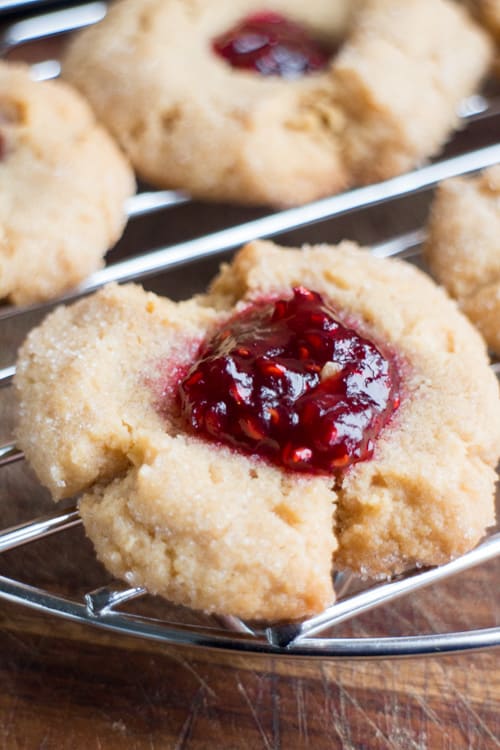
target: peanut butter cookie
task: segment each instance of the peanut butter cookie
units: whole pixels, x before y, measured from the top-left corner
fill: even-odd
[[[33,468],[56,499],[81,492],[80,513],[99,557],[114,575],[185,605],[209,611],[270,620],[300,618],[321,610],[333,600],[332,570],[349,568],[369,576],[385,576],[417,564],[439,564],[474,546],[494,519],[495,465],[499,454],[500,404],[496,379],[490,371],[482,340],[452,302],[428,277],[404,262],[378,259],[351,243],[286,250],[264,241],[246,246],[216,278],[208,294],[177,304],[133,286],[110,286],[70,307],[58,309],[30,334],[20,352],[16,380],[19,403],[18,440]]]
[[[126,222],[125,201],[135,190],[134,174],[125,157],[104,129],[97,124],[90,108],[78,92],[65,83],[57,81],[37,82],[31,80],[27,66],[0,62],[0,298],[21,304],[49,299],[70,288],[102,265],[103,256],[120,236]]]
[[[461,7],[448,0],[372,0],[353,2],[282,0],[164,0],[123,0],[113,4],[103,22],[82,32],[69,47],[62,74],[88,97],[96,112],[123,146],[141,177],[159,186],[185,189],[198,198],[256,204],[290,205],[306,202],[356,184],[385,179],[409,169],[437,152],[457,123],[457,108],[462,98],[472,93],[490,64],[490,40]]]

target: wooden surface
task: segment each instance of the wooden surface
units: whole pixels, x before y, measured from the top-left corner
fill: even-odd
[[[114,750],[231,748],[238,749],[338,748],[423,750],[471,748],[482,750],[499,747],[498,682],[494,683],[495,657],[491,654],[376,663],[336,663],[278,662],[266,658],[257,661],[174,648],[161,649],[142,641],[120,639],[29,615],[13,607],[2,608],[2,644],[0,660],[2,691],[0,698],[0,747],[10,750],[15,748],[71,750],[78,748],[104,748]]]
[[[500,717],[499,651],[453,656],[377,662],[291,660],[251,657],[179,647],[162,647],[145,640],[121,637],[38,614],[0,600],[0,750],[73,750],[97,748],[127,750],[227,748],[233,750],[315,748],[341,748],[347,750],[458,750],[462,748],[485,750],[500,747]],[[397,635],[487,627],[500,623],[499,560],[339,627],[338,635]],[[109,580],[95,560],[81,528],[0,556],[0,573],[62,593],[82,594]],[[261,214],[258,210],[189,205],[131,225],[112,259],[175,241]],[[287,242],[332,241],[345,237],[371,242],[422,224],[429,199],[423,196],[353,217],[334,220],[284,237]],[[51,510],[51,503],[23,463],[0,470],[0,528],[17,523]],[[201,289],[216,269],[218,260],[179,269],[147,283],[149,287],[179,299]],[[12,363],[18,343],[40,316],[34,315],[0,325],[0,368]],[[0,392],[0,444],[11,439],[14,408],[9,388]],[[456,140],[449,150],[496,139],[495,129],[484,123]]]

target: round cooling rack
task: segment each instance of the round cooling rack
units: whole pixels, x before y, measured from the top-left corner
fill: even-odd
[[[19,518],[40,514],[38,501],[45,503],[41,489],[31,484],[29,492],[22,491],[23,456],[11,439],[0,447],[0,468],[10,467],[0,473],[0,487],[10,499],[0,509],[0,561],[2,573],[9,572],[8,554],[17,556],[18,564],[13,564],[14,576],[0,575],[0,599],[67,620],[164,644],[178,644],[243,653],[315,658],[365,659],[458,653],[500,646],[500,626],[450,632],[401,635],[399,626],[386,627],[379,637],[365,634],[355,637],[336,636],[338,626],[364,613],[454,576],[466,576],[474,588],[476,580],[467,572],[500,556],[500,531],[493,532],[476,549],[438,568],[414,570],[389,581],[369,584],[345,573],[334,576],[337,602],[321,614],[303,622],[266,626],[228,617],[201,616],[171,607],[166,618],[158,600],[149,600],[145,590],[114,584],[85,588],[67,585],[67,569],[49,577],[52,584],[63,583],[70,593],[54,593],[44,582],[34,587],[26,565],[33,542],[50,543],[64,549],[69,560],[73,555],[72,540],[66,535],[81,522],[76,507],[57,511],[14,526],[12,515],[19,507]],[[144,190],[128,201],[130,252],[114,251],[110,264],[56,303],[71,301],[101,287],[106,282],[145,279],[152,284],[167,272],[201,266],[201,260],[218,259],[244,242],[257,238],[285,235],[287,244],[303,242],[302,228],[315,226],[315,241],[334,241],[339,231],[335,222],[350,220],[351,229],[362,226],[368,212],[386,211],[389,205],[396,215],[408,201],[417,201],[443,179],[479,170],[500,162],[500,143],[484,134],[497,132],[500,121],[500,93],[470,97],[459,110],[464,126],[453,149],[430,165],[387,181],[353,190],[302,207],[271,213],[219,208],[217,222],[206,214],[217,209],[197,205],[181,192]],[[7,26],[0,35],[0,48],[6,56],[14,52],[18,60],[25,45],[42,45],[46,37],[59,36],[99,21],[107,12],[106,2],[91,2],[27,18]],[[55,303],[25,307],[0,307],[0,413],[0,429],[11,425],[9,386],[14,375],[14,351],[26,333]],[[369,222],[372,250],[378,257],[397,256],[421,265],[420,246],[425,237],[421,217],[403,231],[388,231],[378,212]],[[188,239],[176,230],[161,247],[148,248],[145,238],[157,233],[166,211],[169,227],[185,226],[190,216]],[[32,66],[33,77],[40,79],[57,76],[60,69],[58,59],[45,59],[42,54]],[[494,573],[483,576],[476,597],[487,596],[489,603],[497,596]],[[0,3],[0,8],[21,9],[31,2]],[[208,226],[208,233],[193,236],[192,227]],[[147,600],[152,606],[144,616],[140,605]],[[431,624],[432,630],[449,629],[439,622]],[[38,558],[49,564],[51,554]],[[500,365],[491,366],[499,375]]]
[[[0,576],[0,598],[46,614],[56,615],[70,621],[88,624],[126,635],[145,638],[160,643],[185,645],[247,653],[290,656],[346,658],[381,658],[453,653],[500,646],[500,626],[471,631],[395,637],[324,637],[324,632],[360,614],[453,576],[461,574],[500,555],[500,532],[489,537],[473,550],[442,566],[409,572],[390,581],[368,586],[352,594],[353,584],[359,584],[359,578],[339,573],[334,580],[338,601],[322,613],[300,623],[281,624],[267,627],[251,624],[234,617],[211,618],[206,624],[182,623],[182,609],[174,620],[168,621],[120,611],[120,607],[140,599],[148,593],[144,589],[115,586],[104,586],[86,593],[80,599],[64,597],[4,576]],[[60,534],[81,523],[78,511],[72,508],[61,513],[54,513],[3,531],[0,535],[0,555],[38,540]]]
[[[240,634],[226,634],[208,628],[204,630],[177,627],[134,616],[110,612],[94,616],[86,605],[79,603],[0,577],[0,591],[3,598],[12,602],[22,604],[43,613],[58,615],[70,621],[88,624],[125,635],[144,638],[161,643],[195,646],[244,653],[302,657],[365,659],[446,654],[484,649],[500,645],[500,628],[490,628],[473,631],[431,635],[369,638],[304,638],[287,646],[280,646],[262,637]]]

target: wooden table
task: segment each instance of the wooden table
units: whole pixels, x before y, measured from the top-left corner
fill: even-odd
[[[0,601],[0,749],[5,750],[73,750],[97,748],[108,750],[178,749],[263,750],[297,748],[362,750],[490,750],[500,746],[498,651],[391,661],[336,661],[250,657],[184,647],[161,646],[145,640],[115,635],[47,616]],[[394,635],[488,627],[500,622],[498,594],[499,560],[341,626],[338,635]],[[60,592],[84,592],[107,580],[80,528],[0,557],[0,572]],[[167,244],[264,213],[258,210],[195,205],[177,208],[174,220],[167,212],[133,224],[111,257],[115,260],[146,248]],[[420,196],[391,206],[328,222],[284,236],[285,242],[335,241],[344,236],[368,242],[421,225],[427,210],[428,196]],[[0,472],[0,524],[2,528],[51,510],[51,503],[22,462]],[[181,299],[202,288],[214,272],[219,259],[171,272],[148,282],[148,287]],[[10,364],[25,332],[41,317],[35,314],[0,326],[0,367]],[[9,389],[0,390],[0,443],[11,440],[14,409]],[[495,129],[484,123],[454,141],[449,151],[461,147],[465,136],[469,146],[496,139]]]
[[[314,748],[430,750],[470,748],[489,750],[499,745],[497,656],[491,653],[415,660],[347,663],[258,660],[172,648],[159,648],[142,641],[112,637],[98,632],[31,615],[14,607],[2,607],[2,642],[0,665],[3,690],[0,699],[0,747],[7,749],[71,750],[93,748],[138,750],[170,748],[196,750],[211,748],[236,750]]]

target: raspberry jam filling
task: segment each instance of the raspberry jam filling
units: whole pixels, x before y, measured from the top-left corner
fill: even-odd
[[[313,39],[307,31],[298,24],[275,12],[261,12],[248,17],[227,32],[213,40],[213,49],[220,56],[229,62],[232,67],[253,70],[265,76],[274,75],[286,78],[293,78],[325,68],[331,56],[331,52],[323,45]]]
[[[399,376],[395,362],[381,353],[373,343],[341,324],[319,294],[299,286],[291,298],[257,303],[232,320],[203,347],[200,358],[181,382],[179,394],[183,417],[194,430],[212,439],[267,458],[277,465],[295,470],[316,473],[329,473],[344,470],[351,464],[372,457],[375,439],[399,405]]]

